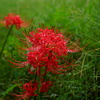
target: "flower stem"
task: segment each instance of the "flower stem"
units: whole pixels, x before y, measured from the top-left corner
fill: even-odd
[[[4,49],[4,48],[7,42],[7,40],[12,30],[13,26],[14,25],[12,25],[9,30],[5,40],[0,53],[0,60],[3,53]]]

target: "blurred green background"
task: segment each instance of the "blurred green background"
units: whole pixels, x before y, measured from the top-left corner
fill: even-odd
[[[33,29],[45,26],[50,27],[54,27],[61,30],[64,34],[67,38],[67,36],[71,36],[72,37],[72,41],[77,41],[79,38],[80,42],[80,46],[81,48],[85,46],[85,48],[80,52],[71,54],[70,58],[72,61],[75,60],[75,63],[78,64],[72,72],[68,74],[64,75],[58,75],[58,79],[57,79],[54,87],[48,92],[49,98],[41,98],[44,100],[100,100],[100,0],[0,0],[0,18],[2,21],[5,15],[6,17],[8,13],[15,13],[21,16],[21,18],[26,20],[27,21],[31,21],[32,23],[30,27],[26,30],[33,28]],[[26,78],[26,74],[25,69],[18,69],[10,67],[8,63],[5,59],[3,56],[0,62],[0,98],[5,98],[5,100],[9,100],[10,94],[15,88],[14,89],[14,84],[16,81],[16,83]],[[25,30],[23,29],[19,30],[13,29],[12,33],[11,34],[8,39],[8,41],[3,53],[4,53],[5,56],[11,55],[9,56],[17,56],[18,54],[16,47],[20,43],[18,39],[16,38],[16,34],[21,36],[21,31]],[[0,49],[1,49],[8,31],[10,30],[4,27],[0,27]],[[19,61],[21,59],[17,57],[16,57]]]

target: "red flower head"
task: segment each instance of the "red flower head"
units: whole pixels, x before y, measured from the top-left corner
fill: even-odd
[[[7,27],[7,28],[13,25],[15,25],[17,29],[20,29],[20,27],[27,27],[28,26],[28,22],[26,25],[26,22],[21,19],[19,15],[13,14],[8,14],[8,16],[4,17],[4,21],[0,21],[0,23]]]
[[[45,81],[47,82],[42,82],[42,85],[40,89],[40,92],[48,92],[49,88],[52,86],[52,82],[50,81]]]
[[[70,47],[66,45],[69,45],[68,40],[70,39],[65,39],[65,37],[61,34],[63,33],[58,33],[56,30],[56,32],[52,29],[37,29],[37,30],[35,33],[34,31],[30,32],[30,36],[26,36],[25,34],[26,39],[26,43],[28,46],[29,47],[25,49],[25,48],[21,50],[27,50],[28,52],[29,53],[25,54],[26,56],[26,60],[28,61],[24,62],[20,63],[21,64],[15,63],[12,64],[19,66],[23,66],[21,67],[28,65],[26,64],[30,64],[33,68],[33,70],[31,67],[30,72],[31,73],[38,73],[36,74],[41,75],[41,70],[44,66],[45,67],[44,76],[47,72],[51,72],[55,74],[59,74],[67,71],[70,64],[65,65],[65,64],[63,65],[59,64],[60,60],[59,58],[62,56],[67,55],[69,51],[70,52],[75,52],[80,51],[77,48],[77,47],[74,49],[70,49]],[[35,70],[34,71],[34,72],[31,71]]]
[[[34,91],[36,91],[38,87],[38,83],[36,82],[35,81],[32,85],[32,82],[28,82],[30,83],[25,83],[22,88],[24,92],[23,91],[22,95],[15,94],[15,97],[16,95],[19,99],[17,100],[21,100],[26,98],[30,100],[30,97],[39,95],[34,93],[36,92]]]

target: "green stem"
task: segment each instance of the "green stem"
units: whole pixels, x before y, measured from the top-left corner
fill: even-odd
[[[4,43],[1,50],[0,55],[0,60],[2,55],[3,54],[4,48],[7,42],[7,40],[10,34],[13,27],[12,25],[9,30]]]
[[[36,96],[34,96],[34,100],[36,100]]]

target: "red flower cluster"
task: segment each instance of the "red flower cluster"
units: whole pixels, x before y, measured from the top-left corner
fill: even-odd
[[[62,55],[66,55],[67,53],[66,43],[67,43],[65,39],[64,40],[64,36],[60,33],[58,33],[58,34],[53,31],[55,30],[45,29],[39,29],[36,31],[38,31],[37,33],[31,32],[30,35],[32,36],[28,37],[26,38],[28,38],[30,43],[31,43],[32,47],[28,48],[29,49],[29,53],[27,55],[27,60],[29,61],[29,65],[30,63],[36,70],[37,68],[38,73],[39,71],[40,73],[41,67],[45,66],[46,68],[46,72],[50,72],[49,71],[54,73],[57,72],[60,67],[58,64],[58,59],[57,57]],[[40,74],[39,72],[38,74]]]
[[[38,83],[36,82],[32,83],[31,80],[29,83],[25,83],[22,88],[24,92],[23,91],[22,95],[15,94],[15,96],[19,98],[18,100],[21,100],[26,98],[30,100],[30,97],[34,96],[38,96],[39,95],[34,93],[37,91],[38,91]],[[52,84],[50,81],[45,81],[47,82],[42,82],[39,92],[48,92],[48,90]]]
[[[39,94],[35,94],[35,90],[36,91],[38,87],[38,83],[36,82],[35,81],[33,85],[32,82],[28,82],[30,83],[25,83],[22,88],[24,92],[23,91],[22,95],[15,94],[15,96],[19,98],[18,100],[21,100],[26,98],[30,100],[30,97],[33,96],[37,96]]]
[[[67,71],[68,69],[69,64],[67,65],[59,65],[59,57],[65,55],[67,55],[69,51],[70,52],[75,52],[80,51],[76,49],[78,48],[75,48],[75,50],[69,49],[70,48],[66,45],[70,44],[68,42],[62,34],[57,31],[56,32],[52,29],[42,29],[38,28],[36,32],[34,31],[30,32],[30,36],[26,36],[26,43],[28,44],[28,48],[24,48],[23,50],[27,50],[28,52],[26,55],[25,53],[27,61],[26,62],[18,63],[20,64],[16,63],[11,62],[15,65],[23,67],[24,66],[28,64],[30,64],[32,68],[33,66],[33,70],[30,70],[32,69],[31,67],[29,71],[30,71],[31,75],[32,74],[36,73],[37,75],[41,75],[41,68],[45,67],[45,71],[43,72],[46,72],[42,75],[44,75],[48,72],[51,72],[55,74],[59,74]]]
[[[0,21],[0,23],[7,27],[7,28],[13,25],[15,25],[18,30],[20,27],[27,27],[28,25],[29,24],[25,24],[27,23],[21,19],[19,15],[13,14],[8,14],[8,16],[4,17],[4,21]]]

